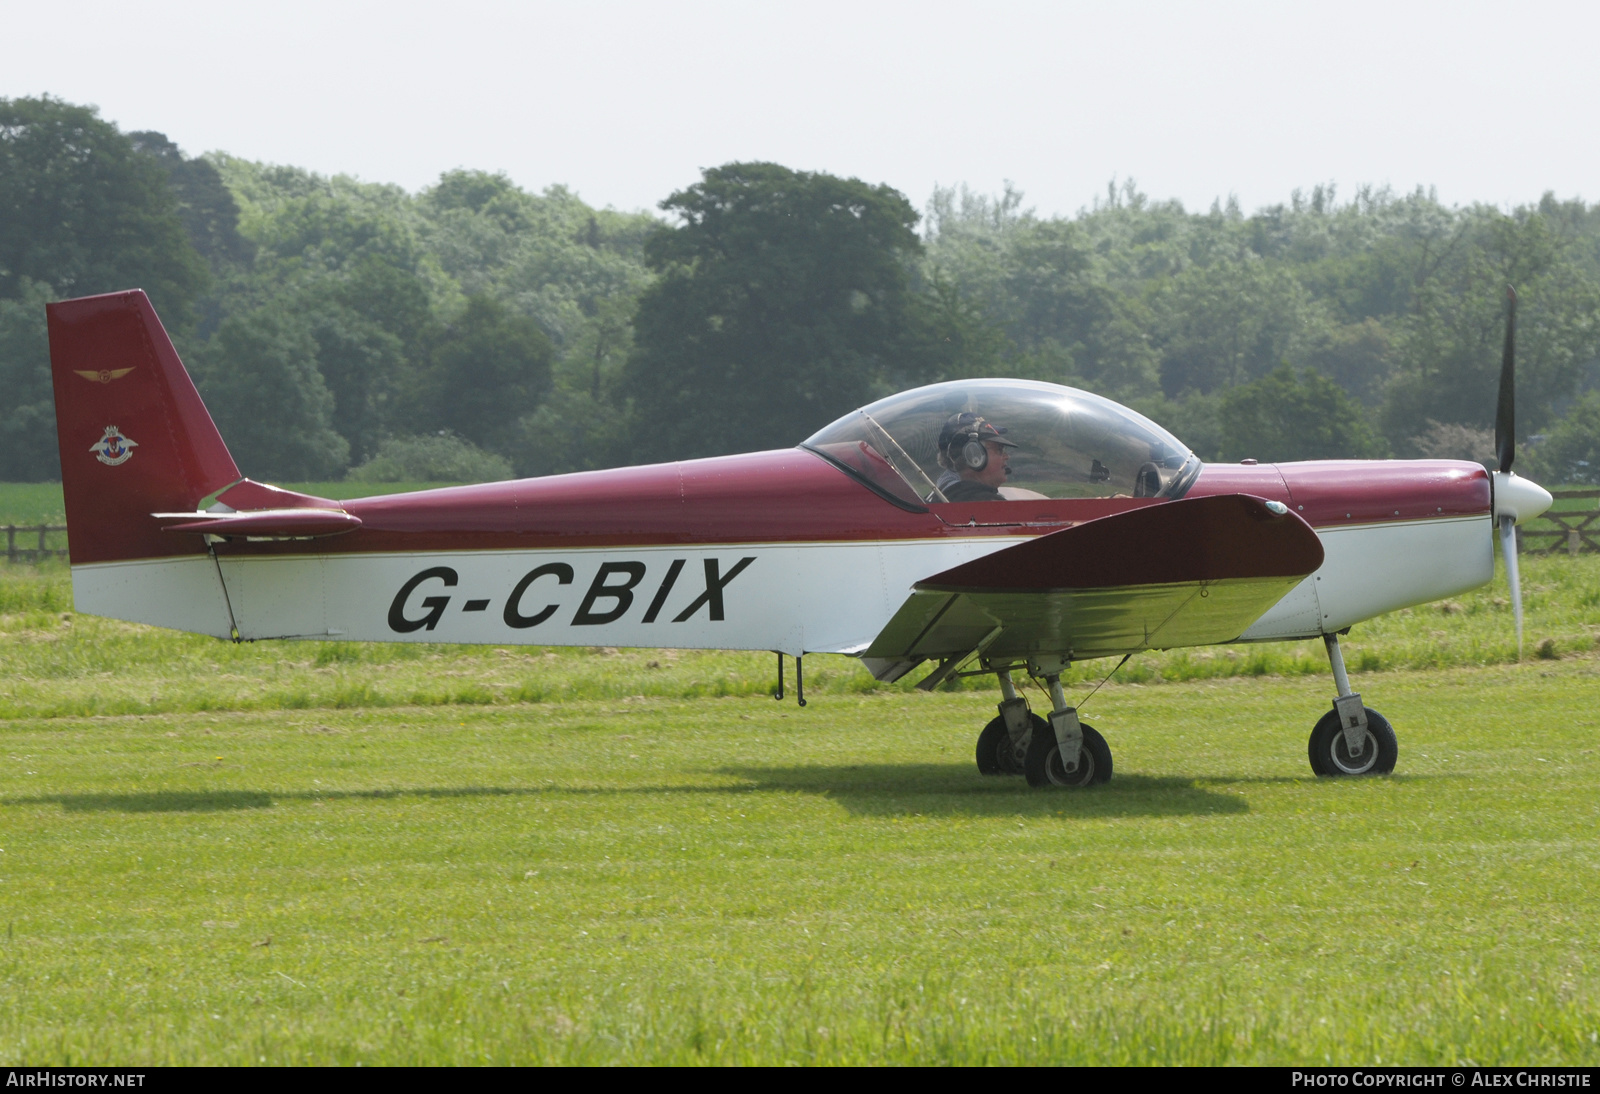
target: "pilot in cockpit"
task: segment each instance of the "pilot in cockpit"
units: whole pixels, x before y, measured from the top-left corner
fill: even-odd
[[[950,502],[993,501],[1004,500],[1000,488],[1010,474],[1008,450],[1019,446],[1004,438],[1005,429],[993,425],[973,412],[961,412],[950,417],[941,430],[938,442],[938,462],[945,470],[935,485]]]

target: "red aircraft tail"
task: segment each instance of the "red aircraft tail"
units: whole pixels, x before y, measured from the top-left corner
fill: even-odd
[[[143,290],[134,290],[49,304],[47,310],[57,424],[71,560],[75,564],[203,553],[200,537],[163,533],[152,512],[193,511],[202,499],[241,479],[240,473]]]

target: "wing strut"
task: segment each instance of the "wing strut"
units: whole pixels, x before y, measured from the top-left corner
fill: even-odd
[[[1003,631],[1003,626],[995,626],[971,650],[944,659],[934,671],[916,685],[916,689],[930,692],[952,676],[991,645]]]

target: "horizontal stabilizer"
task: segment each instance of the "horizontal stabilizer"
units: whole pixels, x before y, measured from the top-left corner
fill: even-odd
[[[339,510],[342,504],[334,500],[303,494],[244,478],[224,489],[215,499],[216,504],[240,511],[251,510],[310,508]]]
[[[1280,505],[1240,494],[1170,501],[1094,520],[1005,549],[922,580],[862,657],[880,679],[894,679],[925,659],[965,658],[980,652],[988,662],[1014,662],[1040,655],[1076,659],[1232,641],[1324,561],[1322,544],[1310,525]]]
[[[304,538],[333,535],[355,530],[363,524],[359,518],[340,510],[298,508],[241,512],[206,511],[177,513],[151,513],[161,523],[163,532],[197,533],[225,537],[278,538]]]

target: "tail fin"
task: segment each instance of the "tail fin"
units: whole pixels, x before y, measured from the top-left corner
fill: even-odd
[[[62,479],[72,564],[79,564],[204,553],[201,537],[163,534],[151,513],[193,510],[203,498],[241,479],[240,473],[143,290],[134,290],[49,304],[47,310]]]

